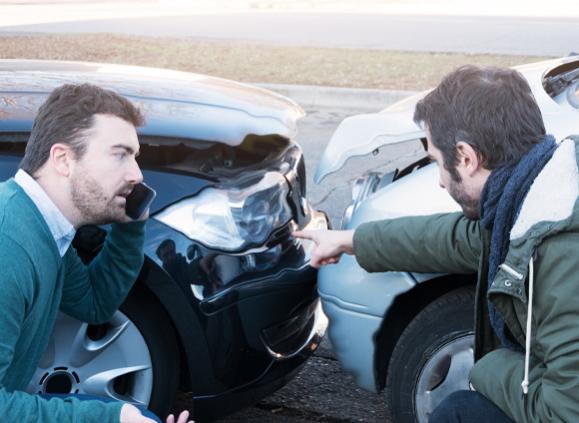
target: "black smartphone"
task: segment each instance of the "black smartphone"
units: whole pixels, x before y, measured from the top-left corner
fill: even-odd
[[[127,216],[134,220],[139,219],[150,206],[156,196],[156,192],[150,187],[144,183],[140,183],[135,185],[131,193],[126,198],[126,202],[125,209]]]

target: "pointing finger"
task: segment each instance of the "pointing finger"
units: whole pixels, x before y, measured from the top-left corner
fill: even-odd
[[[294,237],[311,240],[315,242],[316,242],[316,238],[315,234],[311,231],[294,231],[292,234]]]
[[[176,423],[187,423],[189,416],[189,411],[185,410],[179,415],[178,422]]]

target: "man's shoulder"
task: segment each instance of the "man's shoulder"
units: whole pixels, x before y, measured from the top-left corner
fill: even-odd
[[[15,182],[13,178],[11,178],[5,181],[0,182],[0,207],[3,211],[7,207],[11,206],[12,202],[16,201],[20,202],[25,199],[26,195],[19,185]]]
[[[579,227],[570,227],[565,230],[553,233],[543,239],[537,247],[539,253],[543,252],[543,256],[572,256],[577,257],[579,262],[579,249],[576,248],[579,243]]]
[[[0,183],[0,250],[3,250],[5,254],[11,252],[10,249],[15,249],[14,253],[21,252],[20,248],[14,248],[17,244],[25,253],[30,254],[30,247],[37,245],[40,240],[46,237],[46,230],[43,226],[43,222],[39,218],[39,214],[33,203],[12,179],[5,182]]]
[[[23,209],[19,196],[19,192],[15,186],[14,180],[10,180],[0,183],[0,232],[3,236],[8,235],[18,228],[14,228],[14,220],[26,220],[29,218],[25,208]]]
[[[49,268],[44,264],[49,256],[45,253],[48,242],[44,242],[44,238],[42,226],[38,224],[36,214],[24,193],[16,187],[14,181],[0,183],[0,268],[6,277],[0,280],[0,287],[7,288],[4,284],[10,284],[17,280],[19,289],[27,298],[31,299],[42,270]]]

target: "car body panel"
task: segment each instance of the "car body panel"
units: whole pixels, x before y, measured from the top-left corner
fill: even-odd
[[[38,108],[54,88],[65,83],[91,83],[109,88],[128,98],[143,109],[147,116],[146,125],[138,130],[141,135],[187,138],[196,140],[221,142],[230,145],[239,145],[248,134],[264,135],[276,134],[291,138],[296,134],[296,121],[304,115],[303,110],[291,100],[266,90],[218,78],[177,71],[129,66],[76,62],[1,60],[0,65],[0,104],[10,105],[9,113],[5,107],[0,116],[5,122],[1,131],[16,132],[30,132],[31,122]]]
[[[442,212],[460,211],[459,206],[438,183],[439,172],[437,164],[430,164],[413,172],[411,178],[406,177],[388,185],[372,194],[357,207],[347,228],[353,228],[366,221],[373,220],[377,218],[384,219],[405,216],[412,216],[427,215]],[[393,197],[397,201],[390,201]]]
[[[425,94],[421,93],[403,100],[388,108],[378,113],[357,115],[344,119],[333,134],[324,151],[317,167],[314,181],[317,185],[327,176],[340,170],[349,158],[356,156],[364,156],[386,145],[392,145],[423,137],[423,131],[411,120],[415,105]]]
[[[348,372],[354,375],[357,384],[361,387],[372,392],[377,392],[373,376],[374,366],[373,360],[364,360],[361,362],[356,362],[356,358],[368,356],[366,352],[374,349],[373,335],[378,331],[382,322],[382,318],[368,314],[356,312],[347,309],[341,308],[324,296],[323,308],[325,313],[332,322],[328,329],[328,335],[332,341],[332,347],[343,369]],[[351,336],[347,337],[341,336],[346,331],[351,331]]]
[[[337,264],[321,267],[318,276],[318,287],[323,306],[329,318],[328,333],[337,356],[343,367],[353,375],[360,386],[375,393],[384,387],[377,370],[385,365],[378,363],[376,339],[380,325],[397,297],[417,287],[419,283],[432,280],[443,275],[389,272],[371,274],[364,271],[352,257],[344,256]],[[377,114],[356,116],[346,119],[338,128],[329,142],[316,174],[316,182],[342,167],[351,156],[371,153],[376,149],[395,143],[412,141],[425,136],[412,120],[415,103],[426,93],[422,93],[400,102]],[[353,212],[342,229],[354,229],[362,223],[382,219],[459,211],[460,207],[440,185],[437,164],[429,164],[379,189],[352,205]],[[559,139],[579,132],[579,111],[571,106],[563,94],[552,99],[543,88],[542,78],[553,69],[564,64],[579,63],[577,56],[516,67],[527,78],[542,112],[547,132],[555,135]],[[388,334],[388,328],[379,332]]]
[[[356,156],[365,156],[383,147],[425,137],[424,130],[414,123],[412,119],[416,103],[430,91],[425,91],[398,102],[378,113],[358,115],[346,118],[338,127],[332,136],[323,153],[316,171],[314,179],[315,183],[319,183],[326,177],[342,168],[349,158]],[[575,57],[556,59],[515,67],[519,71],[524,74],[530,85],[535,98],[541,109],[546,127],[558,140],[572,134],[577,130],[574,121],[576,117],[576,110],[571,106],[557,102],[546,93],[543,87],[542,77],[554,67],[579,60]]]
[[[144,255],[155,263],[148,263],[150,276],[140,281],[157,295],[171,317],[183,347],[187,352],[191,396],[197,418],[215,418],[238,407],[239,401],[247,401],[248,394],[256,389],[269,393],[278,388],[278,380],[286,380],[288,369],[301,366],[310,354],[305,352],[315,350],[326,331],[327,321],[310,325],[306,321],[299,331],[294,327],[286,339],[287,352],[275,358],[265,346],[264,330],[288,320],[301,316],[307,317],[307,307],[316,297],[316,271],[308,266],[309,254],[305,245],[293,242],[284,246],[285,253],[278,252],[275,245],[271,251],[249,252],[233,255],[210,250],[175,231],[169,231],[158,220],[150,219],[147,223]],[[172,259],[163,261],[158,253],[160,245],[170,239],[174,244],[174,255]],[[201,270],[199,263],[204,257],[212,257],[214,267],[210,275]],[[314,316],[320,319],[320,311],[316,310]]]

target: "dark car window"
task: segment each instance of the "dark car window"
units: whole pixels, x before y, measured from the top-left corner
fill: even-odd
[[[24,152],[26,143],[30,134],[27,133],[0,133],[0,180],[4,181],[15,175]]]

